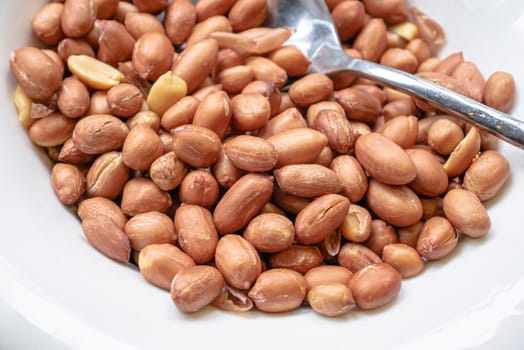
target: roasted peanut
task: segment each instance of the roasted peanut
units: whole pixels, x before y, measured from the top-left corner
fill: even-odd
[[[424,262],[416,250],[412,247],[408,245],[400,243],[391,243],[383,247],[382,257],[383,261],[393,267],[401,274],[403,278],[411,277],[420,273],[424,268]]]
[[[244,93],[237,95],[231,99],[232,118],[233,124],[238,130],[245,131],[252,131],[263,127],[269,119],[271,114],[270,104],[267,98],[257,93]]]
[[[96,13],[92,0],[69,0],[65,2],[61,18],[61,26],[65,35],[69,37],[80,37],[88,33],[94,24]]]
[[[164,28],[162,24],[154,15],[147,13],[132,12],[126,15],[124,23],[125,27],[130,34],[137,40],[144,34],[148,32],[154,32],[165,33]]]
[[[269,58],[278,65],[285,70],[288,76],[291,77],[301,76],[307,73],[310,66],[310,63],[307,57],[299,50],[294,46],[283,46],[269,53],[268,58]]]
[[[350,121],[356,120],[370,124],[374,123],[378,117],[381,109],[381,104],[379,100],[368,92],[364,90],[350,87],[340,90],[339,90],[334,93],[335,101],[341,105],[347,116],[350,116]]]
[[[498,109],[504,112],[508,112],[514,104],[516,87],[515,86],[515,82],[513,76],[506,72],[498,71],[490,75],[486,82],[483,98],[486,104],[491,107]]]
[[[182,250],[190,256],[198,264],[203,264],[208,262],[214,257],[218,239],[218,235],[210,211],[197,205],[185,204],[178,208],[175,213],[174,222],[176,232],[178,236],[178,241]]]
[[[343,196],[335,194],[327,194],[317,198],[298,213],[295,222],[295,239],[299,242],[305,244],[315,244],[321,242],[329,233],[337,228],[341,224],[345,217],[349,208],[349,200]]]
[[[219,195],[219,185],[213,175],[206,171],[200,170],[193,170],[184,177],[180,185],[179,192],[179,199],[184,203],[198,205],[209,209],[217,202]]]
[[[99,32],[97,58],[103,62],[113,66],[130,58],[132,53],[135,42],[134,38],[129,33],[123,24],[114,20],[97,20],[95,24]]]
[[[94,247],[105,255],[114,260],[123,263],[127,263],[130,257],[131,249],[129,241],[122,228],[107,216],[99,216],[101,217],[94,218],[88,217],[82,221],[82,229],[89,243]]]
[[[178,157],[186,163],[198,168],[204,168],[213,164],[219,157],[221,149],[221,143],[219,138],[216,133],[206,128],[193,125],[183,125],[172,130],[173,138],[173,150],[177,157]]]
[[[377,62],[382,54],[386,50],[387,40],[387,30],[383,19],[377,18],[372,18],[365,24],[360,32],[356,35],[353,46],[356,49],[361,53],[364,59]]]
[[[11,73],[25,93],[31,98],[38,100],[45,100],[51,97],[59,88],[62,82],[62,77],[63,73],[60,68],[53,59],[42,50],[31,47],[17,48],[12,52],[9,61]]]
[[[416,176],[414,180],[407,185],[418,194],[425,196],[432,197],[440,195],[446,191],[448,184],[448,177],[442,165],[434,155],[427,150],[418,148],[416,149],[408,149],[407,152],[415,165],[416,169]]]
[[[89,218],[96,219],[100,217],[107,217],[119,227],[123,230],[127,222],[127,218],[119,206],[112,201],[106,198],[102,197],[95,197],[82,200],[78,206],[77,213],[81,220],[83,221]]]
[[[173,220],[165,214],[156,211],[152,211],[138,214],[129,219],[124,228],[124,231],[128,237],[132,248],[137,251],[138,251],[150,244],[174,243],[177,237],[173,223]]]
[[[227,234],[220,239],[216,247],[215,256],[215,262],[218,269],[223,274],[224,278],[229,285],[242,290],[250,288],[262,271],[262,264],[259,255],[254,246],[242,237],[234,234]]]
[[[346,243],[341,247],[338,259],[338,263],[349,270],[354,273],[362,269],[367,266],[372,264],[376,264],[382,262],[379,256],[374,253],[373,251],[362,244],[356,243]]]
[[[186,254],[174,245],[167,243],[161,244],[151,244],[143,247],[138,256],[138,266],[145,279],[158,287],[169,291],[170,289],[173,278],[182,270],[190,267],[195,266],[195,262]]]
[[[420,255],[428,259],[433,260],[441,259],[457,247],[458,239],[455,229],[445,217],[435,216],[425,222],[420,232],[417,242],[416,249]]]
[[[353,273],[348,269],[344,267],[336,265],[320,265],[322,266],[317,266],[310,269],[304,274],[307,282],[307,290],[309,291],[315,287],[322,284],[336,282],[348,285],[353,275]]]
[[[298,127],[278,132],[266,139],[274,146],[278,158],[275,167],[280,167],[292,164],[313,163],[327,144],[329,139],[322,133],[309,128],[302,127]],[[270,122],[279,117],[271,118]],[[303,123],[297,122],[298,126]],[[289,116],[293,118],[294,113]]]
[[[487,212],[484,206],[475,194],[465,189],[454,189],[449,191],[444,197],[443,202],[443,209],[446,217],[454,227],[455,227],[462,233],[471,237],[481,237],[485,235],[489,232],[491,226],[491,222]]]
[[[269,268],[283,268],[299,272],[299,273],[303,274],[313,267],[319,266],[323,259],[323,254],[317,246],[300,245],[293,245],[277,253],[270,254],[269,259]]]
[[[489,150],[482,153],[479,158],[472,163],[464,175],[463,184],[463,188],[472,192],[482,201],[485,201],[495,196],[500,190],[503,187],[509,176],[510,170],[510,166],[508,160],[499,152],[493,150]]]
[[[332,170],[324,166],[315,164],[294,164],[292,165],[287,165],[278,169],[273,172],[279,186],[283,191],[297,196],[308,197],[316,197],[321,195],[338,193],[342,189],[342,185],[336,173]]]
[[[296,271],[285,269],[271,269],[266,271],[262,272],[249,292],[249,296],[259,310],[266,312],[285,312],[293,310],[299,307],[302,303],[306,296],[307,284],[305,277]]]
[[[356,141],[355,146],[355,153],[356,157],[362,166],[373,178],[385,184],[400,185],[408,183],[415,179],[416,175],[416,168],[413,162],[407,153],[399,146],[389,139],[379,133],[373,132],[368,134],[360,136]]]
[[[51,173],[52,183],[55,194],[61,203],[65,205],[71,205],[77,202],[84,193],[86,188],[86,179],[80,170],[77,166],[63,163],[58,163],[53,166]]]
[[[87,154],[99,154],[118,149],[123,145],[129,131],[128,126],[116,117],[109,115],[92,115],[81,119],[77,122],[74,128],[72,138],[79,150]]]
[[[180,185],[188,171],[187,165],[176,156],[174,152],[171,151],[164,154],[154,160],[149,169],[150,176],[154,183],[160,188],[165,191],[169,191],[176,188]]]
[[[56,112],[37,120],[29,127],[29,137],[31,141],[40,146],[45,147],[50,147],[57,146],[62,144],[73,135],[77,125],[73,119],[66,117],[61,113]]]
[[[160,32],[148,32],[139,37],[134,46],[132,57],[133,65],[139,75],[144,79],[154,81],[164,74],[171,68],[173,59],[174,49],[168,37],[164,34]]]
[[[48,3],[39,9],[32,18],[32,27],[33,31],[40,40],[46,44],[50,45],[57,44],[64,36],[61,25],[61,17],[63,12],[64,6],[62,3]]]
[[[365,8],[362,2],[350,1],[343,1],[333,9],[331,13],[337,32],[341,41],[346,41],[353,38],[363,26],[365,17]]]
[[[327,136],[329,145],[332,150],[341,154],[346,154],[352,152],[355,142],[353,132],[350,122],[345,117],[342,113],[334,110],[329,110],[321,110],[316,116],[314,124],[312,125],[314,129],[318,130]]]
[[[334,317],[343,315],[347,313],[355,303],[350,289],[348,285],[338,282],[330,282],[315,286],[307,293],[307,299],[310,306],[318,313],[325,316]]]
[[[173,279],[170,290],[172,300],[180,311],[189,313],[197,311],[209,304],[220,294],[224,285],[224,279],[221,273],[215,268],[211,266],[201,265],[186,268],[177,273]]]
[[[121,207],[125,214],[132,216],[141,213],[152,211],[164,212],[172,205],[172,199],[167,192],[163,191],[151,180],[141,177],[130,179],[125,185],[122,192]]]
[[[123,162],[121,153],[116,151],[112,151],[103,154],[96,158],[89,170],[86,177],[87,183],[87,194],[92,197],[105,197],[110,199],[114,199],[120,194],[129,178],[129,169]]]
[[[313,104],[330,98],[333,93],[334,88],[331,79],[325,75],[316,73],[312,73],[294,82],[289,89],[289,95],[294,104],[301,107]]]
[[[209,74],[216,64],[218,52],[218,43],[213,39],[205,39],[196,43],[183,52],[173,66],[172,70],[173,74],[179,77],[185,81],[187,85],[188,94],[196,90],[196,89]]]
[[[137,170],[144,170],[149,169],[152,163],[163,154],[163,145],[157,133],[147,125],[138,125],[132,128],[126,138],[122,147],[122,157],[123,161],[129,168]]]
[[[271,170],[277,164],[278,156],[277,149],[271,142],[259,137],[247,135],[241,135],[235,137],[228,141],[224,148],[225,152],[228,157],[237,168],[250,172],[263,172]]]
[[[281,251],[289,247],[293,242],[295,234],[295,229],[292,221],[286,217],[286,216],[274,213],[263,213],[253,218],[246,227],[243,233],[243,237],[251,243],[260,252],[269,253],[273,253]]]
[[[395,228],[384,221],[380,219],[373,219],[371,225],[371,233],[369,237],[365,242],[366,246],[379,256],[382,256],[383,249],[386,245],[398,242],[398,237]]]
[[[197,12],[195,8],[191,2],[187,0],[174,0],[168,7],[165,14],[165,29],[168,36],[173,44],[178,45],[182,44],[189,36],[196,22]]]
[[[247,225],[251,219],[257,215],[262,208],[270,199],[273,188],[273,178],[266,175],[252,173],[243,176],[234,183],[218,202],[213,214],[213,218],[216,226],[219,233],[224,234],[233,233]],[[237,213],[232,216],[231,213]]]
[[[422,203],[416,194],[408,187],[404,185],[398,186],[384,184],[372,178],[369,183],[368,191],[366,196],[366,200],[369,207],[374,213],[385,221],[393,225],[402,227],[411,225],[417,222],[421,219],[423,212]]]
[[[355,273],[349,284],[352,294],[357,305],[363,309],[373,309],[383,305],[391,301],[399,292],[401,285],[401,275],[392,267],[385,263],[378,263],[367,266]]]

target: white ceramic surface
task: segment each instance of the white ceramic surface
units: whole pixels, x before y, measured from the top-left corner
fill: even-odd
[[[356,311],[341,319],[321,318],[309,309],[277,316],[251,312],[245,315],[230,314],[209,308],[195,315],[181,315],[172,304],[168,294],[146,283],[137,271],[109,260],[90,247],[83,236],[78,220],[58,203],[51,191],[48,166],[29,141],[23,129],[19,126],[11,99],[14,84],[8,73],[8,58],[11,50],[28,42],[30,18],[42,0],[1,0],[0,5],[0,65],[3,79],[0,88],[1,115],[0,120],[0,337],[0,349],[175,349],[183,346],[192,348],[263,349],[291,347],[299,349],[524,349],[524,243],[522,197],[524,186],[524,152],[506,145],[501,148],[512,164],[512,176],[502,195],[488,204],[494,228],[484,240],[464,239],[449,259],[429,265],[422,275],[404,282],[399,297],[387,306],[371,312]],[[513,113],[524,118],[524,3],[520,0],[419,0],[412,2],[443,24],[448,34],[448,44],[442,54],[462,50],[466,59],[475,61],[486,75],[498,69],[512,72],[517,80],[520,95]]]

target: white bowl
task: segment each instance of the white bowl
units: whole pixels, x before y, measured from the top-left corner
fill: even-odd
[[[107,259],[89,245],[83,235],[78,220],[57,201],[51,189],[48,164],[30,141],[17,120],[12,100],[13,81],[8,71],[8,55],[15,47],[24,46],[30,41],[30,18],[43,0],[3,0],[0,4],[0,63],[4,78],[0,90],[0,99],[3,111],[0,121],[1,200],[0,283],[0,349],[173,349],[181,346],[195,348],[213,347],[235,349],[299,348],[406,349],[522,349],[524,324],[524,234],[521,220],[524,183],[524,152],[504,144],[501,150],[511,161],[512,175],[502,195],[487,206],[494,226],[485,239],[464,239],[448,260],[430,264],[420,276],[404,281],[399,297],[387,306],[371,312],[355,311],[339,319],[324,319],[308,309],[278,316],[253,312],[243,315],[222,312],[211,308],[191,316],[178,313],[166,292],[147,284],[136,270]],[[411,1],[442,24],[448,35],[448,44],[442,54],[461,50],[466,58],[477,63],[486,76],[497,69],[514,73],[520,91],[513,115],[524,117],[524,64],[524,2],[517,0],[418,0]]]

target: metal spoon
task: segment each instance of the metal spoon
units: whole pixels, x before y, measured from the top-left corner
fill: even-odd
[[[345,70],[383,85],[391,87],[416,97],[439,109],[460,117],[518,147],[524,150],[524,123],[508,115],[448,89],[407,73],[375,63],[350,57],[344,53],[329,11],[324,0],[269,0],[270,14],[266,25],[276,27],[286,27],[296,30],[286,44],[294,45],[306,55],[311,61],[311,71],[325,74]]]

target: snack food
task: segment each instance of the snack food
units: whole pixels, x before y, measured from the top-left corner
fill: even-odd
[[[127,215],[131,216],[154,210],[158,210],[164,212],[168,212],[171,216],[173,208],[169,208],[174,202],[176,206],[176,186],[166,191],[156,184],[152,175],[148,175],[147,170],[140,166],[133,165],[125,161],[122,163],[129,168],[133,168],[140,172],[138,173],[134,172],[130,173],[128,168],[127,174],[139,175],[142,179],[141,180],[135,179],[130,179],[121,190],[118,185],[117,187],[116,194],[107,195],[108,197],[117,198],[122,190],[123,195],[121,201],[118,198],[117,200],[124,210]],[[343,111],[353,130],[353,121],[363,121],[368,123],[370,128],[374,126],[373,133],[369,134],[378,137],[385,137],[383,133],[387,133],[383,130],[388,130],[385,126],[388,122],[385,117],[382,120],[380,115],[383,103],[393,103],[395,98],[402,98],[402,95],[395,95],[393,92],[389,91],[389,97],[385,90],[380,89],[376,87],[372,87],[362,88],[362,85],[370,85],[362,81],[357,81],[357,85],[361,85],[360,88],[356,86],[338,89],[337,93],[345,89],[352,89],[347,94],[348,90],[345,91],[345,94],[338,94],[338,99]],[[219,212],[215,218],[215,225],[219,226],[219,232],[223,234],[235,233],[243,229],[258,212],[259,210],[263,210],[266,201],[264,198],[269,197],[269,193],[273,185],[272,179],[268,176],[264,175],[263,177],[257,176],[259,183],[262,183],[267,191],[260,196],[256,192],[257,186],[251,185],[246,185],[246,186],[257,200],[256,199],[254,207],[244,208],[237,203],[252,203],[250,202],[241,202],[246,197],[250,198],[250,195],[242,191],[235,190],[231,196],[234,199],[230,199],[221,206]],[[188,139],[184,141],[182,137],[178,139],[176,131],[172,136],[174,137],[173,148],[174,155],[182,160],[182,162],[187,163],[188,167],[205,167],[217,165],[218,160],[221,156],[228,157],[227,151],[225,152],[225,156],[220,152],[219,147],[215,147],[217,144],[217,138],[213,136],[206,139],[202,138],[204,145],[200,142],[192,143],[194,135],[198,138],[206,134],[212,135],[207,131],[198,133],[194,133],[195,126],[188,127],[186,126],[177,126],[182,128],[177,131],[185,130],[185,135]],[[233,125],[232,129],[236,132],[229,132],[227,136],[234,135],[238,132],[246,132],[254,135],[248,135],[251,137],[261,137],[256,135],[256,133],[259,128],[266,126],[268,122],[267,119],[273,114],[270,100],[264,96],[259,94],[260,95],[249,95],[248,98],[238,98],[235,102],[232,115]],[[97,118],[102,119],[103,123],[99,123],[100,120],[93,124],[100,126],[94,127],[94,130],[101,130],[102,134],[106,132],[104,128],[106,124],[105,121],[110,121],[107,124],[112,126],[107,130],[108,135],[113,133],[117,135],[116,139],[119,141],[118,145],[103,141],[107,138],[102,138],[102,142],[97,142],[92,140],[89,133],[79,128],[79,133],[73,133],[72,139],[73,144],[78,147],[80,152],[96,155],[97,159],[102,156],[101,153],[112,152],[119,152],[121,146],[125,145],[128,137],[132,135],[131,131],[127,132],[123,126],[123,122],[120,118],[125,118],[125,116],[118,116],[120,117],[118,122],[111,118]],[[471,147],[454,148],[455,154],[452,151],[452,156],[446,160],[445,158],[444,168],[447,170],[447,174],[452,177],[456,177],[466,170],[471,162],[474,161],[476,155],[481,148],[480,144],[482,135],[476,131],[473,127],[466,135],[471,135],[472,142],[471,143]],[[245,59],[245,65],[254,71],[253,76],[257,79],[265,79],[278,86],[279,86],[283,92],[285,89],[282,82],[282,72],[280,69],[276,69],[274,63],[270,63],[267,58],[258,57]],[[338,152],[342,149],[340,145],[347,145],[347,142],[337,144],[332,140],[336,141],[336,137],[329,137],[327,136],[330,147],[323,146],[316,158],[307,162],[311,163],[315,163],[318,157],[318,163],[314,167],[308,166],[302,168],[309,168],[308,172],[313,168],[322,169],[320,178],[325,179],[335,178],[332,173],[337,171],[332,170],[331,173],[325,164],[332,164],[329,157],[336,159],[341,156]],[[302,201],[302,203],[307,202],[309,199],[300,198],[311,196],[315,197],[319,195],[319,192],[295,192],[296,187],[309,190],[312,186],[306,182],[298,185],[304,185],[301,187],[291,181],[288,181],[287,187],[279,183],[280,190],[287,194],[287,200],[292,199],[296,202]],[[418,205],[413,215],[414,219],[411,216],[408,221],[393,221],[390,216],[384,215],[387,214],[391,214],[391,208],[395,207],[395,204],[385,208],[385,214],[384,213],[384,208],[382,208],[382,212],[376,205],[370,205],[370,209],[374,214],[378,215],[382,214],[383,219],[390,221],[390,224],[395,224],[403,227],[407,225],[416,224],[419,220],[423,213],[421,215]],[[196,98],[203,102],[208,95],[203,91],[211,91],[211,88],[218,89],[213,78],[206,77],[207,73],[204,76],[200,82],[201,76],[198,75],[202,72],[193,72],[194,75],[189,76],[183,81],[188,80],[189,91],[192,91],[192,86],[197,84],[193,80],[197,80],[200,85],[203,81],[205,85],[201,85],[202,89],[210,89],[208,90],[200,90],[198,94],[200,98]],[[336,179],[328,184],[332,186],[326,186],[324,181],[315,184],[323,186],[318,186],[316,190],[323,190],[321,194],[325,195],[324,191],[332,192],[327,194],[334,194],[333,192],[337,192],[341,191],[341,186],[338,185]],[[331,130],[324,125],[330,125],[328,121],[333,120],[326,117],[322,117],[316,114],[316,119],[313,125],[317,125],[317,120],[319,126],[314,129],[324,132]],[[275,197],[275,203],[283,209],[288,212],[289,216],[294,217],[289,213],[300,215],[301,212],[307,208],[307,204],[300,208],[296,207],[296,212],[293,213],[289,208],[285,208],[280,200],[280,204]],[[198,153],[205,154],[207,156],[211,155],[210,159],[204,159],[206,162],[201,163],[202,159],[198,155],[196,158],[192,152],[196,143],[198,147],[202,147]],[[50,147],[58,147],[65,141],[60,136],[58,139],[54,139],[51,143],[44,142],[41,146]],[[341,129],[345,138],[344,140],[351,140],[351,137],[355,138],[358,145],[359,139],[364,140],[357,134],[348,134],[347,129]],[[91,68],[80,65],[80,69],[76,75],[84,78],[86,85],[90,81],[85,74],[85,69],[89,70]],[[413,173],[412,169],[408,164],[407,169],[411,171],[406,171],[410,174],[409,180],[401,179],[401,184],[386,184],[389,186],[398,186],[407,183],[409,184],[413,179],[411,178]],[[288,96],[292,102],[294,102],[297,107],[303,107],[304,101],[296,98],[292,92]],[[326,242],[317,242],[317,237],[312,241],[307,240],[301,243],[316,245],[317,243],[321,249],[326,247]],[[326,252],[323,251],[326,262],[331,263],[333,260],[333,250],[328,252],[326,248]],[[81,121],[72,121],[76,123],[75,130],[78,125],[82,126],[86,120],[93,120],[92,115],[81,118]],[[100,174],[105,174],[105,171],[111,170],[111,167],[106,168],[107,163],[103,162],[98,162],[102,165],[101,168],[102,172],[97,172],[93,171],[93,173]],[[411,189],[407,191],[403,188],[399,196],[393,196],[395,200],[406,193],[412,194],[410,191],[422,195],[415,190]],[[244,217],[239,218],[239,216],[243,216],[238,212],[244,212],[255,207],[257,209],[255,213],[250,213]],[[402,155],[402,163],[410,164],[409,157],[405,157],[403,152],[408,153],[402,150],[401,146],[401,151],[397,152]],[[218,39],[202,39],[202,41],[207,40],[211,40],[206,42],[210,45],[205,47],[213,49],[216,46],[211,42]],[[113,81],[107,82],[108,80],[102,79],[94,82],[105,84],[110,85],[114,82]],[[218,144],[224,141],[222,135],[215,131],[211,131],[218,135]],[[263,101],[259,105],[264,108],[253,108],[254,100],[258,100],[254,102]],[[129,79],[128,82],[132,81],[136,81],[137,77],[128,75],[125,79]],[[384,195],[385,192],[387,198],[391,199],[390,194],[394,191],[380,191]],[[34,135],[39,129],[34,126],[39,125],[40,124],[35,123],[32,128]],[[75,67],[75,58],[73,58],[70,70],[74,71]],[[413,112],[420,118],[422,116],[423,112],[417,110]],[[198,43],[199,42],[193,44],[193,46],[188,46],[187,50],[194,50]],[[372,181],[382,180],[383,181],[385,180],[375,175],[371,174],[376,179]],[[315,178],[312,176],[306,176],[305,180],[310,181]],[[271,92],[281,92],[273,86],[271,88]],[[141,86],[147,86],[148,81],[141,81]],[[253,171],[253,168],[244,169],[240,168],[240,171]],[[272,171],[273,169],[264,168],[264,170],[254,169],[258,171]],[[54,119],[45,119],[50,117],[47,116],[40,120],[52,121]],[[322,238],[331,237],[330,232],[328,232]],[[37,104],[41,104],[48,101],[33,101]],[[233,168],[239,168],[238,164],[232,163]],[[308,99],[306,103],[312,103],[317,101]],[[356,107],[349,102],[359,102]],[[68,135],[69,129],[65,128],[64,134]],[[427,108],[427,106],[421,105],[419,102],[419,108]],[[252,92],[246,92],[242,95],[255,94]],[[430,115],[432,111],[425,111],[424,114]],[[126,138],[121,145],[120,143],[120,138]],[[391,203],[392,202],[378,200],[377,202]],[[169,130],[165,130],[161,131],[156,131],[160,134]],[[320,152],[324,152],[323,158],[320,158]],[[87,142],[88,147],[82,140],[91,140]],[[326,114],[324,108],[324,112],[321,111],[317,114]],[[100,150],[99,146],[109,147]],[[469,149],[469,152],[464,153],[463,149]],[[140,128],[134,129],[138,127],[134,127],[130,130],[140,130]],[[98,180],[105,177],[93,177]],[[92,84],[90,87],[97,88],[97,86]],[[259,113],[256,114],[252,113],[253,109],[254,110]],[[462,128],[467,129],[467,126],[461,125]],[[253,177],[251,173],[243,176],[249,176]],[[221,185],[227,182],[225,181],[220,181]],[[229,187],[234,186],[234,184],[230,182]],[[172,191],[175,190],[175,192],[167,193],[162,192]],[[111,135],[108,139],[115,140]],[[381,128],[381,123],[384,123],[384,128]],[[181,141],[181,138],[183,142],[179,145],[177,142]],[[189,51],[185,51],[187,56],[189,55]],[[195,54],[195,57],[202,58],[202,57]],[[309,89],[302,89],[308,93]],[[326,211],[329,211],[331,207],[327,207]],[[339,116],[343,113],[337,111]],[[118,157],[115,157],[116,161],[118,164]],[[445,61],[448,62],[452,62],[452,59]],[[95,66],[96,67],[100,66],[97,62]],[[348,148],[348,153],[353,151]],[[278,179],[277,172],[274,176]],[[222,50],[226,50],[225,46],[223,46]],[[428,139],[429,137],[429,132],[431,126],[428,130]],[[369,182],[373,185],[377,182]],[[227,187],[228,186],[223,186],[224,191]],[[369,204],[369,200],[365,200],[367,204]],[[210,56],[213,56],[211,50],[210,51]],[[152,134],[151,133],[148,128],[148,134]],[[243,178],[238,175],[239,180]],[[300,153],[300,148],[299,151],[295,151],[296,153]],[[381,36],[382,31],[378,31]],[[456,60],[456,55],[452,57]],[[105,72],[105,68],[100,71]],[[440,72],[444,68],[439,68]],[[438,76],[442,80],[446,79]],[[266,86],[271,85],[266,82]],[[395,117],[395,115],[390,115],[390,117]],[[210,148],[213,152],[208,152]],[[371,168],[367,168],[368,173]],[[97,183],[99,181],[93,181],[93,183]],[[112,184],[112,180],[107,183]],[[93,195],[88,192],[88,196]],[[297,197],[298,193],[302,196]],[[321,81],[327,81],[325,78]],[[339,174],[335,176],[342,177]],[[83,221],[89,221],[87,218]],[[91,233],[91,230],[86,230],[90,233]],[[126,125],[127,129],[131,128]],[[111,165],[116,163],[110,162]],[[218,52],[217,54],[217,62],[218,60]],[[162,135],[158,135],[159,139]],[[157,141],[156,145],[160,145]],[[128,179],[124,177],[126,182]],[[308,194],[304,197],[304,193]],[[225,206],[227,210],[223,210]],[[298,293],[298,295],[302,295],[302,293]],[[163,283],[164,287],[167,284]],[[149,176],[151,180],[147,179]],[[229,102],[225,101],[224,104]],[[374,56],[370,54],[370,57]],[[243,103],[249,103],[246,105]],[[293,152],[290,158],[292,158]],[[88,162],[86,163],[90,164],[92,163]],[[323,168],[317,168],[319,167],[325,167]],[[89,185],[88,188],[92,188]],[[386,189],[390,189],[387,186]],[[393,203],[397,203],[394,200]],[[118,258],[120,260],[120,254]],[[392,182],[390,181],[384,181],[387,182]],[[117,86],[121,84],[116,84]],[[363,106],[367,108],[362,108]],[[228,141],[226,141],[226,146]],[[375,173],[379,174],[380,172]]]

